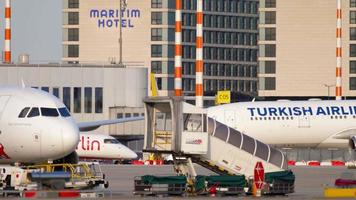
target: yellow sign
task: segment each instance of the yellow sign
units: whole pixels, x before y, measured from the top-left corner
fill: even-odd
[[[231,92],[229,91],[218,91],[217,95],[216,96],[215,103],[216,105],[221,104],[225,104],[230,103],[231,99]]]

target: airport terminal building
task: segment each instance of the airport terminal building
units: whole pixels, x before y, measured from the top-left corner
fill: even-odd
[[[94,121],[141,116],[144,116],[143,104],[142,99],[146,97],[148,92],[147,85],[147,68],[141,66],[121,67],[117,65],[99,65],[45,64],[37,64],[19,63],[17,64],[4,64],[0,65],[0,85],[5,86],[10,85],[22,86],[22,80],[26,87],[30,87],[37,88],[50,93],[61,99],[77,122]],[[100,127],[100,128],[91,132],[96,133],[111,135],[119,139],[125,143],[134,139],[143,139],[144,121],[137,121]],[[136,142],[133,142],[131,148],[138,150]]]
[[[258,12],[259,0],[210,0],[204,2],[203,10],[204,14],[203,52],[204,64],[204,80],[203,84],[205,96],[214,96],[218,90],[229,90],[243,95],[256,96],[257,92],[257,64]],[[122,5],[121,19],[122,29],[122,60],[124,64],[139,64],[147,67],[155,76],[158,87],[158,96],[173,96],[174,80],[175,0],[125,0]],[[120,49],[119,45],[120,25],[120,5],[118,0],[102,0],[98,1],[76,0],[63,0],[63,61],[69,63],[98,63],[111,64],[119,62]],[[196,0],[182,0],[182,45],[183,89],[183,95],[192,96],[195,92],[195,76]]]

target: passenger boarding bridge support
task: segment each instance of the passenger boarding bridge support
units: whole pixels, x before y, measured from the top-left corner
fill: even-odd
[[[154,153],[172,153],[175,163],[175,167],[178,173],[194,177],[196,174],[192,165],[192,161],[219,174],[242,174],[248,177],[253,176],[255,166],[257,162],[262,162],[266,172],[275,172],[287,170],[287,160],[282,152],[266,144],[225,125],[208,116],[207,110],[192,105],[184,102],[181,97],[156,97],[144,99],[145,115],[145,130],[144,151]]]

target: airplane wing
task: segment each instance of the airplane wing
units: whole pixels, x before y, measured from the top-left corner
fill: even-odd
[[[77,123],[78,126],[80,131],[85,132],[94,130],[98,128],[103,125],[108,125],[112,124],[128,122],[135,121],[144,120],[144,119],[143,115],[142,117],[140,116],[141,117],[136,117],[124,118],[107,120],[97,121],[87,122],[83,122]]]

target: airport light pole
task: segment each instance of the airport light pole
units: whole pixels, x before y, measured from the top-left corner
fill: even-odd
[[[122,66],[123,66],[122,57],[122,18],[123,10],[125,10],[127,6],[127,4],[126,0],[119,0],[120,13],[119,18],[119,52],[120,50],[119,55],[119,65]]]
[[[328,101],[330,98],[330,89],[331,87],[335,87],[335,85],[325,84],[324,85],[326,88],[327,86],[327,91]]]

